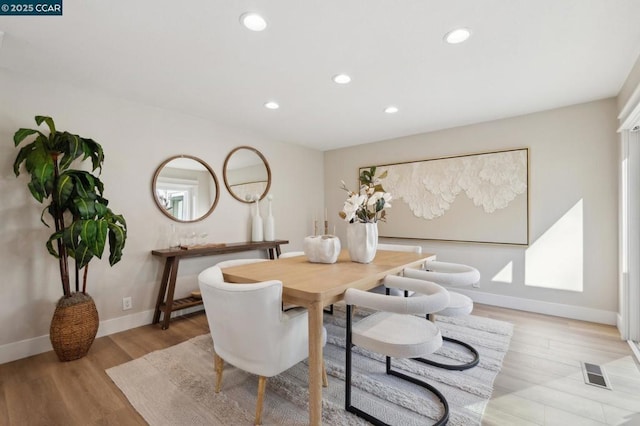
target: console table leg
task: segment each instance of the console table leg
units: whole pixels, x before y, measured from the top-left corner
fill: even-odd
[[[173,264],[173,257],[168,257],[170,258],[166,258],[165,263],[164,269],[157,298],[152,324],[157,324],[160,320],[160,316],[161,312],[160,307],[163,302],[165,298],[166,291],[172,264]]]
[[[167,288],[167,292],[164,309],[164,313],[162,325],[162,329],[165,330],[169,328],[169,324],[171,315],[175,289],[179,259],[180,258],[174,257],[172,262],[170,275]]]

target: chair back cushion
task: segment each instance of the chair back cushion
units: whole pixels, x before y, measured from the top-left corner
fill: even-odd
[[[377,248],[379,250],[395,251],[402,252],[411,252],[421,254],[422,252],[422,246],[411,245],[391,244],[382,243],[378,243]]]
[[[220,267],[214,266],[202,271],[198,278],[207,318],[216,353],[226,361],[246,371],[267,377],[280,373],[308,356],[307,317],[306,311],[301,312],[294,318],[283,313],[281,309],[282,295],[282,283],[276,280],[247,284],[225,283]]]
[[[381,311],[391,312],[401,314],[420,314],[422,315],[437,312],[447,307],[449,303],[449,292],[444,288],[434,283],[422,280],[402,277],[400,276],[390,275],[385,278],[383,282],[386,287],[410,290],[415,292],[414,296],[410,297],[383,295],[352,288],[346,290],[344,299],[346,304],[365,307]]]
[[[269,259],[257,258],[249,258],[247,259],[232,259],[219,262],[214,266],[218,266],[221,269],[237,266],[254,263],[269,261]]]
[[[416,278],[431,281],[441,285],[460,286],[468,286],[479,282],[480,278],[480,274],[477,269],[467,265],[454,263],[435,261],[427,261],[425,264],[425,270],[421,270],[410,268],[406,268],[403,274],[407,277]]]

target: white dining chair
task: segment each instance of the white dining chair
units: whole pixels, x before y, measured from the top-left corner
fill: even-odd
[[[439,399],[443,406],[443,413],[434,425],[443,425],[447,423],[449,415],[449,408],[447,400],[440,391],[430,384],[416,377],[404,374],[392,368],[392,358],[408,358],[412,359],[427,356],[442,347],[442,338],[440,330],[431,322],[417,316],[424,315],[444,309],[449,302],[449,295],[446,289],[431,282],[397,276],[387,276],[384,280],[385,286],[402,291],[409,290],[415,292],[412,298],[378,294],[351,288],[346,290],[344,299],[346,304],[346,328],[345,391],[345,409],[350,412],[376,425],[386,425],[387,423],[362,409],[354,406],[352,400],[352,377],[353,373],[352,354],[352,347],[357,346],[384,355],[386,359],[386,373],[411,382],[430,391]],[[354,324],[352,317],[352,305],[377,310]]]
[[[453,317],[466,316],[470,315],[473,309],[473,300],[469,297],[458,292],[451,291],[452,287],[456,287],[469,286],[478,283],[480,279],[480,274],[477,269],[467,265],[455,263],[436,261],[432,260],[425,262],[423,269],[406,268],[404,271],[404,276],[436,283],[443,286],[449,290],[450,296],[450,303],[446,308],[440,311],[429,315],[428,319],[435,322],[436,316],[440,315]],[[472,360],[468,362],[459,364],[446,364],[427,359],[420,360],[424,363],[444,369],[461,371],[474,367],[479,363],[480,356],[477,350],[472,345],[460,340],[444,336],[444,340],[464,347],[472,356]]]
[[[245,259],[234,259],[222,261],[215,264],[221,269],[249,264],[270,261],[270,259],[258,258],[249,258]],[[294,308],[298,307],[298,305],[286,304],[282,303],[281,308],[284,312]]]
[[[279,258],[288,258],[292,257],[303,256],[305,255],[304,251],[293,251],[289,252],[280,253]]]
[[[281,308],[282,300],[282,282],[275,280],[256,283],[241,284],[224,282],[221,269],[216,265],[201,272],[198,277],[199,285],[213,342],[216,378],[215,393],[220,392],[225,361],[238,368],[259,376],[255,424],[261,424],[262,410],[267,378],[280,374],[308,357],[308,314],[306,309],[296,308],[283,312]],[[326,370],[323,362],[323,386],[327,386]],[[322,345],[326,344],[326,330],[323,329]]]
[[[271,259],[257,258],[248,258],[246,259],[232,259],[219,262],[215,265],[221,269],[248,264],[268,261]]]
[[[377,250],[382,250],[402,252],[411,252],[419,254],[422,253],[422,247],[414,245],[391,244],[385,243],[378,243]],[[386,288],[383,284],[379,286],[374,288],[368,291],[380,294],[400,295],[400,292],[398,290]],[[407,296],[408,296],[408,292],[402,292]]]

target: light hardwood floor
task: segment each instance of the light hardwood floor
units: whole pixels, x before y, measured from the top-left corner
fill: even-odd
[[[483,425],[640,425],[640,372],[626,343],[619,340],[617,330],[613,327],[481,305],[475,305],[474,314],[511,322],[515,325],[515,332],[502,370],[496,379],[494,393],[483,418]],[[105,369],[139,357],[149,352],[171,346],[195,336],[209,332],[205,316],[200,313],[172,321],[170,329],[163,331],[157,326],[145,326],[97,339],[86,358],[68,363],[60,363],[52,352],[0,365],[0,425],[145,425],[144,421],[131,406],[105,373]],[[580,360],[603,365],[612,383],[613,390],[600,389],[583,383]]]

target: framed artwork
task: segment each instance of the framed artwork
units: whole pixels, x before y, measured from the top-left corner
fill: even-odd
[[[380,181],[386,192],[391,193],[393,197],[386,221],[378,223],[380,237],[426,239],[500,244],[529,245],[529,197],[528,193],[529,175],[528,167],[529,161],[528,148],[517,149],[423,160],[404,163],[377,165],[376,177],[387,171],[387,176]],[[359,173],[370,166],[360,168]]]

